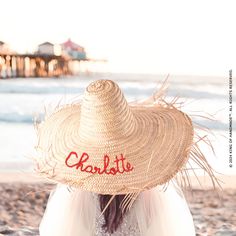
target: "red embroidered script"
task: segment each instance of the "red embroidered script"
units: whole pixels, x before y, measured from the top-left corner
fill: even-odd
[[[93,166],[88,164],[87,161],[89,160],[89,156],[88,154],[84,152],[78,160],[78,156],[76,152],[70,152],[65,161],[65,164],[70,168],[74,168],[78,169],[83,172],[87,172],[89,173],[102,175],[103,174],[111,175],[115,175],[118,173],[122,174],[125,172],[129,172],[133,170],[134,169],[132,165],[128,162],[126,162],[126,158],[125,158],[122,153],[119,157],[117,155],[111,168],[110,165],[110,158],[108,155],[104,155],[103,160],[103,166],[101,167]],[[76,161],[74,161],[74,156],[75,158],[76,156]]]

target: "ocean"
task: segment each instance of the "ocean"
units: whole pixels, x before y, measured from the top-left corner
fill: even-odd
[[[87,85],[92,81],[99,79],[111,79],[117,82],[123,91],[125,96],[129,102],[146,99],[152,95],[160,86],[165,79],[166,75],[105,74],[104,74],[95,74],[88,76],[83,75],[76,77],[54,78],[30,78],[0,79],[0,171],[31,171],[33,167],[33,163],[31,158],[34,154],[34,146],[36,143],[36,135],[33,123],[34,117],[44,117],[45,107],[50,110],[58,104],[66,104],[76,99],[80,99]],[[202,144],[202,148],[205,152],[207,159],[218,172],[226,174],[236,174],[236,163],[233,159],[233,167],[229,168],[229,86],[228,77],[182,76],[174,76],[170,75],[168,81],[169,85],[167,93],[167,99],[170,100],[177,96],[179,97],[179,101],[183,101],[185,105],[181,109],[191,115],[194,123],[211,129],[212,133],[209,137],[215,150],[215,156],[208,147]],[[233,124],[233,138],[236,137],[235,132],[235,115],[233,115],[232,126]],[[214,117],[214,120],[205,119],[203,116]],[[236,101],[233,100],[233,107],[236,107]]]

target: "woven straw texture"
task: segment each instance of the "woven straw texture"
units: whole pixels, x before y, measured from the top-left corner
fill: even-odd
[[[37,157],[37,170],[42,175],[57,182],[65,183],[78,188],[102,194],[124,194],[138,192],[163,184],[167,182],[176,175],[179,170],[187,163],[193,143],[194,130],[190,117],[173,106],[165,107],[160,105],[150,106],[136,106],[128,104],[122,92],[117,84],[110,80],[98,80],[91,83],[86,89],[81,103],[67,105],[62,107],[48,117],[38,125],[37,130],[38,134]],[[85,165],[95,166],[102,169],[104,164],[104,155],[108,155],[110,159],[110,168],[114,166],[116,156],[124,155],[126,163],[128,161],[133,168],[130,172],[116,173],[115,175],[109,174],[88,173],[77,168],[70,168],[65,164],[65,160],[70,152],[76,152],[78,157],[71,157],[70,163],[77,163],[84,152],[90,156]]]

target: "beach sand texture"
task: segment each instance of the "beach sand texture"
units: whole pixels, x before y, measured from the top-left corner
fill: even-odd
[[[4,182],[3,174],[1,174],[0,193],[1,191],[0,206],[0,236],[5,235],[11,236],[30,235],[34,236],[38,235],[38,227],[44,211],[50,191],[54,186],[53,184],[43,182],[39,179],[34,179],[24,176],[24,181],[16,181],[17,177],[9,173]],[[197,188],[193,189],[193,195],[186,191],[185,195],[190,207],[191,212],[193,216],[197,234],[197,236],[214,236],[225,235],[236,236],[236,189],[234,184],[229,188],[225,188],[223,192],[221,190],[220,198],[215,190],[205,188],[205,190]]]

